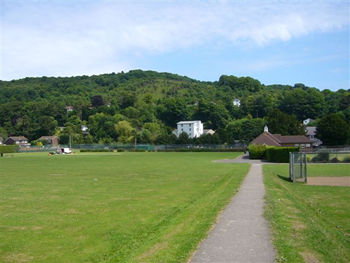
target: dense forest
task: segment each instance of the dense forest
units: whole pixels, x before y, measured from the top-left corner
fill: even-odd
[[[307,118],[315,119],[314,125],[320,122],[326,126],[330,122],[325,119],[337,120],[335,125],[340,125],[345,132],[342,140],[333,144],[347,143],[349,139],[350,107],[350,90],[339,90],[335,92],[328,90],[320,90],[300,84],[290,85],[265,85],[250,77],[239,77],[223,75],[216,82],[204,82],[173,74],[150,71],[132,70],[134,71],[90,76],[25,78],[20,80],[0,81],[0,136],[23,135],[33,141],[43,135],[59,135],[62,143],[67,142],[69,134],[75,143],[111,143],[115,142],[126,143],[133,142],[136,136],[139,143],[165,144],[169,143],[233,143],[237,141],[248,142],[263,131],[263,127],[266,123],[272,132],[284,134],[302,134],[304,130],[300,123]],[[177,138],[172,134],[177,122],[182,120],[201,120],[204,124],[204,128],[216,130],[215,135],[208,135],[192,141],[184,134]],[[240,106],[233,104],[234,99],[240,99]],[[90,129],[86,133],[80,128],[85,125]]]

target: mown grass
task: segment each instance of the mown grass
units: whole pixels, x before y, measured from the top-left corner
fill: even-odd
[[[315,176],[337,177],[340,176],[350,176],[350,164],[308,164],[307,167],[307,174],[312,177]]]
[[[300,183],[291,183],[288,179],[288,165],[264,165],[264,180],[267,192],[266,195],[266,216],[269,220],[273,229],[274,244],[278,253],[277,262],[350,262],[350,190],[348,187],[314,186],[307,185]],[[327,168],[322,168],[318,165],[308,167],[310,171],[314,176],[320,171],[326,170],[332,175],[331,169],[337,167],[332,165]]]
[[[220,211],[236,192],[249,167],[247,164],[231,164],[213,163],[212,160],[236,157],[239,153],[89,153],[66,156],[49,156],[45,154],[30,154],[26,153],[0,158],[0,262],[185,262],[197,245],[204,237]]]

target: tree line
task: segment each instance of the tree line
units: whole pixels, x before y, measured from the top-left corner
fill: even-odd
[[[350,90],[329,91],[308,87],[303,84],[287,85],[263,85],[258,80],[248,77],[240,77],[224,75],[214,82],[204,82],[173,74],[150,71],[133,70],[133,71],[92,76],[27,78],[10,81],[0,81],[0,136],[22,135],[32,140],[48,135],[58,135],[64,144],[70,135],[74,143],[111,143],[115,142],[126,143],[134,142],[158,144],[187,143],[233,143],[239,141],[248,142],[261,133],[266,123],[270,131],[284,135],[303,134],[304,130],[300,124],[303,119],[310,118],[315,120],[325,132],[318,135],[328,144],[344,144],[349,142],[350,104]],[[183,120],[201,120],[206,128],[216,130],[215,134],[192,140],[184,134],[177,138],[172,134],[177,122]],[[234,105],[233,99],[240,99],[240,106]],[[88,133],[81,130],[83,124],[89,128]],[[327,139],[335,134],[341,139]],[[334,125],[343,127],[335,129]]]

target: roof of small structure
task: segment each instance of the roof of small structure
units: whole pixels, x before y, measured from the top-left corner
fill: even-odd
[[[7,140],[11,139],[15,141],[19,141],[26,140],[27,142],[28,139],[26,137],[22,136],[9,136]]]
[[[303,135],[299,135],[283,136],[280,134],[272,134],[268,132],[265,131],[256,138],[250,143],[255,144],[260,144],[274,146],[282,146],[282,144],[306,144],[311,143],[311,140],[307,137]]]
[[[41,140],[45,140],[58,139],[58,136],[42,136],[38,139]]]
[[[176,124],[187,124],[197,122],[202,122],[199,120],[195,120],[191,121],[181,121]]]

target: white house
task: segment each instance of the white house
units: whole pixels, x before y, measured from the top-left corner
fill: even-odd
[[[179,135],[184,132],[187,133],[190,138],[194,138],[199,137],[203,134],[203,125],[201,121],[197,120],[193,121],[181,121],[177,123],[177,136],[181,136]]]
[[[87,125],[81,125],[81,130],[83,134],[88,134],[89,133],[89,129]]]
[[[314,119],[308,118],[304,120],[303,119],[303,124],[306,126],[307,125],[311,122],[315,120]]]
[[[235,98],[234,100],[233,98],[233,105],[239,107],[240,107],[241,103],[240,99]]]

